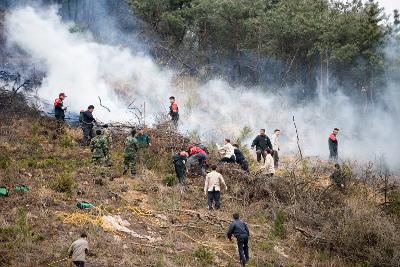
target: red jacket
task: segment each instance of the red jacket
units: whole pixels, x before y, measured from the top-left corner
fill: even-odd
[[[337,140],[336,136],[332,133],[329,135],[329,139],[335,142],[336,140],[337,142]]]
[[[198,153],[206,155],[206,152],[202,149],[196,146],[193,146],[189,148],[189,154],[192,155],[198,154]]]

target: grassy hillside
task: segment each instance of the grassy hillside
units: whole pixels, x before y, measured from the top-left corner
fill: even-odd
[[[256,173],[246,174],[234,165],[220,168],[230,189],[222,194],[222,210],[208,213],[202,177],[189,176],[189,185],[185,187],[173,185],[172,174],[171,155],[188,145],[190,138],[171,131],[166,125],[160,124],[149,130],[154,144],[144,155],[139,165],[137,178],[122,175],[122,154],[123,140],[127,134],[120,130],[114,130],[114,141],[112,153],[113,166],[108,168],[90,164],[90,150],[80,147],[81,130],[67,126],[63,134],[56,135],[56,121],[29,107],[22,96],[0,92],[0,186],[7,186],[11,192],[10,196],[0,198],[0,266],[43,266],[66,257],[68,247],[78,236],[81,231],[87,231],[93,256],[88,257],[89,266],[239,266],[235,243],[226,240],[225,234],[233,212],[239,212],[249,226],[251,234],[250,245],[251,260],[249,266],[396,266],[400,261],[400,245],[399,226],[400,194],[396,187],[383,182],[373,168],[347,164],[343,166],[346,178],[346,190],[340,190],[330,183],[329,176],[333,169],[330,164],[313,159],[300,161],[294,158],[285,158],[281,169],[274,178],[266,178]],[[105,221],[104,216],[118,216],[129,224],[130,233],[118,231]],[[88,201],[95,204],[95,208],[83,211],[76,208],[77,201]],[[12,193],[12,188],[19,184],[29,185],[30,189],[27,193]],[[52,266],[70,266],[69,261],[62,261]],[[217,154],[211,152],[211,162],[217,162]],[[389,203],[385,204],[384,190]]]

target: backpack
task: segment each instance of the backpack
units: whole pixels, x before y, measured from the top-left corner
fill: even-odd
[[[24,193],[29,191],[29,186],[25,185],[15,185],[14,190],[14,192],[19,192]]]
[[[80,202],[79,202],[75,205],[80,209],[90,209],[91,207],[95,207],[93,206],[95,205],[89,202],[84,201]]]
[[[83,122],[84,113],[85,111],[84,110],[80,110],[79,117],[79,122]]]
[[[6,197],[7,195],[8,197],[8,193],[9,193],[7,188],[5,187],[0,187],[0,196]]]

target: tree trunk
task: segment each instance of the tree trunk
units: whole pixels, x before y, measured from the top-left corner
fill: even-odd
[[[241,76],[241,69],[240,65],[241,65],[240,59],[241,61],[240,54],[240,28],[238,20],[236,18],[234,28],[234,50],[236,62],[235,63],[235,68],[237,72],[239,79]]]

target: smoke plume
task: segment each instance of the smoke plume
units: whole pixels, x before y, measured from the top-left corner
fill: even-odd
[[[158,113],[167,113],[169,95],[175,95],[180,109],[181,118],[180,131],[197,131],[205,142],[222,142],[223,137],[235,138],[239,136],[242,129],[246,126],[252,128],[252,135],[245,140],[249,144],[260,128],[266,128],[269,135],[276,128],[282,130],[281,149],[283,154],[296,152],[297,148],[295,132],[291,116],[295,116],[303,153],[308,156],[318,156],[326,158],[328,154],[328,136],[334,127],[340,128],[339,143],[339,155],[341,159],[373,160],[382,153],[393,168],[399,161],[400,142],[396,138],[400,129],[398,121],[400,113],[398,106],[400,98],[393,84],[387,89],[387,93],[382,103],[366,111],[339,90],[334,93],[322,94],[311,102],[302,103],[292,103],[289,93],[273,94],[264,92],[263,88],[246,88],[239,86],[233,86],[220,79],[211,80],[204,84],[196,82],[191,79],[177,76],[174,70],[162,69],[150,57],[135,49],[117,44],[116,39],[111,43],[102,43],[97,41],[90,32],[72,32],[74,25],[62,20],[56,6],[38,8],[23,6],[10,11],[6,16],[7,39],[10,49],[17,47],[21,50],[28,61],[47,73],[39,92],[39,96],[51,102],[56,98],[59,92],[65,92],[67,96],[66,104],[69,108],[69,112],[77,112],[91,104],[96,105],[95,116],[104,121],[127,121],[133,118],[126,108],[134,98],[138,104],[145,101],[149,122]],[[111,112],[99,106],[98,95]]]

